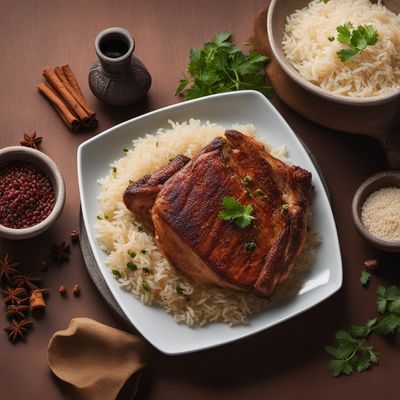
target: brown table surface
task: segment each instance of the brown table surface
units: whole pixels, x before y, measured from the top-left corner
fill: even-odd
[[[233,1],[125,0],[28,1],[0,0],[0,99],[1,147],[18,144],[24,132],[35,130],[44,137],[42,150],[56,161],[64,175],[67,191],[67,201],[62,215],[53,228],[38,238],[22,242],[0,241],[0,255],[10,253],[30,271],[39,271],[39,262],[48,256],[51,242],[69,240],[69,232],[79,227],[79,199],[76,168],[76,150],[79,144],[99,132],[134,116],[180,101],[174,95],[175,88],[187,65],[190,47],[201,45],[219,31],[232,30],[236,42],[241,43],[250,35],[256,11],[264,4],[262,0]],[[278,326],[241,341],[207,351],[175,357],[159,354],[145,371],[138,395],[140,399],[306,399],[356,399],[399,398],[400,382],[397,377],[399,362],[399,342],[374,337],[371,341],[381,355],[380,366],[367,373],[335,379],[328,372],[328,358],[323,346],[332,343],[334,331],[354,323],[363,323],[376,313],[374,290],[379,283],[390,284],[399,282],[399,256],[379,253],[361,239],[352,224],[350,206],[354,191],[365,178],[387,167],[383,152],[373,140],[366,137],[346,135],[314,125],[289,109],[276,98],[272,101],[296,133],[304,140],[316,157],[332,193],[332,205],[338,229],[342,252],[344,280],[342,289],[329,299],[311,310]],[[5,335],[0,337],[0,398],[4,400],[27,399],[68,399],[64,388],[52,375],[47,365],[47,343],[54,332],[65,328],[73,317],[86,316],[122,329],[130,329],[110,311],[88,276],[78,245],[73,245],[70,262],[62,266],[51,265],[42,278],[51,291],[47,313],[43,320],[37,322],[26,343],[10,344]],[[153,76],[153,84],[147,98],[137,105],[120,109],[108,107],[93,98],[86,83],[88,70],[96,58],[93,45],[97,32],[109,26],[122,26],[131,31],[136,41],[136,55],[144,61]],[[41,82],[41,70],[48,65],[54,65],[69,62],[78,78],[89,101],[97,111],[100,125],[96,132],[72,133],[65,128],[56,114],[36,90],[36,83]],[[359,281],[363,260],[378,257],[383,265],[367,290],[361,288]],[[76,282],[81,286],[82,296],[62,299],[57,290],[61,283],[71,289]],[[4,310],[0,307],[0,325],[5,325]]]

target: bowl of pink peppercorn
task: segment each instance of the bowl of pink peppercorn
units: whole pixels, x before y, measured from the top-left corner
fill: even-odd
[[[5,238],[18,240],[31,238],[44,232],[57,220],[64,206],[65,200],[65,184],[59,169],[53,160],[40,151],[26,147],[12,146],[0,149],[0,236]]]

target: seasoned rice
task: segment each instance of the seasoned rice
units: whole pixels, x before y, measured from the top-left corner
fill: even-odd
[[[269,301],[250,294],[208,286],[190,281],[170,264],[158,249],[154,237],[141,229],[140,223],[125,206],[122,200],[123,193],[130,181],[134,181],[161,168],[179,153],[192,158],[195,153],[214,138],[223,135],[225,129],[221,126],[207,122],[203,124],[198,120],[190,120],[189,122],[177,123],[170,121],[171,129],[160,130],[155,134],[134,140],[125,155],[110,165],[110,170],[108,175],[99,179],[101,189],[99,199],[101,212],[96,223],[97,238],[102,248],[107,254],[106,265],[118,280],[122,289],[128,291],[145,304],[159,306],[172,315],[177,322],[193,326],[219,321],[232,325],[245,323],[251,314],[259,312],[268,305]],[[303,251],[296,260],[295,266],[288,281],[278,287],[271,302],[283,297],[292,296],[299,290],[306,274],[313,263],[315,255],[315,249],[320,237],[314,228],[310,216],[308,233]],[[285,145],[275,149],[267,145],[267,149],[274,156],[287,162]],[[253,125],[235,126],[230,127],[251,136],[255,137],[255,129]],[[134,263],[130,270],[127,263]]]

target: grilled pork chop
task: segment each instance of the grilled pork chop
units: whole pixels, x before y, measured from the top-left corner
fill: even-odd
[[[152,174],[153,175],[146,175],[137,181],[129,185],[125,191],[123,196],[123,200],[126,206],[140,218],[144,226],[150,231],[154,231],[154,227],[151,219],[151,215],[150,211],[154,204],[156,198],[163,184],[172,176],[191,160],[189,158],[183,155],[179,155],[172,159],[168,165]]]
[[[159,246],[171,263],[192,279],[204,283],[251,292],[263,297],[270,297],[276,285],[286,279],[293,265],[294,260],[301,250],[306,236],[306,214],[310,204],[313,190],[310,173],[299,167],[289,166],[270,155],[261,143],[236,131],[225,131],[225,137],[216,138],[183,167],[159,187],[151,213]],[[252,205],[255,219],[249,227],[243,229],[232,221],[221,220],[220,214],[224,197],[234,197],[239,203]]]

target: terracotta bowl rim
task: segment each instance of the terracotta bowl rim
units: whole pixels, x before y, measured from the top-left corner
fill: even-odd
[[[0,165],[15,160],[20,160],[30,162],[36,165],[46,173],[48,174],[51,180],[56,197],[54,207],[48,216],[42,221],[37,224],[27,228],[10,228],[0,224],[0,237],[19,240],[26,239],[39,235],[48,229],[59,217],[64,207],[66,195],[64,179],[57,165],[50,157],[38,150],[21,146],[11,146],[0,149]]]
[[[400,188],[400,170],[388,170],[386,171],[382,171],[371,176],[364,181],[357,189],[353,198],[352,205],[352,217],[355,226],[360,235],[375,247],[379,249],[391,252],[400,252],[400,241],[388,241],[377,237],[369,233],[365,228],[362,222],[360,213],[362,205],[368,196],[373,192],[382,188],[392,186],[396,186]],[[393,184],[390,183],[392,180]]]
[[[277,39],[272,27],[273,27],[273,20],[278,6],[282,6],[283,2],[279,0],[272,0],[268,9],[267,24],[267,29],[270,45],[273,55],[280,66],[294,81],[308,91],[329,101],[349,106],[374,106],[384,104],[397,99],[400,99],[400,91],[395,92],[383,95],[363,98],[356,98],[345,96],[337,95],[315,85],[303,78],[297,70],[293,67],[288,59],[284,56],[281,44]]]

